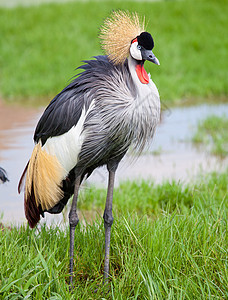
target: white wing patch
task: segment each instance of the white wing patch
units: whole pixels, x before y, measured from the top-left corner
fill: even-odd
[[[74,168],[77,163],[78,159],[78,155],[80,152],[81,148],[84,138],[82,134],[83,126],[87,113],[85,113],[85,109],[83,109],[81,116],[77,124],[74,126],[67,132],[59,136],[49,138],[46,142],[42,148],[49,154],[56,156],[59,162],[66,171],[65,178],[72,168]]]
[[[83,142],[85,139],[84,133],[82,134],[84,123],[86,118],[90,111],[94,108],[95,104],[95,100],[93,100],[90,105],[87,111],[83,108],[81,116],[76,125],[72,127],[69,131],[59,136],[48,138],[42,149],[46,151],[50,155],[56,156],[59,162],[65,171],[64,180],[68,174],[76,165],[78,161],[78,154],[80,153]]]

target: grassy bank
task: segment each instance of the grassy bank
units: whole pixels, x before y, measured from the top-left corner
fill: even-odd
[[[194,135],[193,137],[193,141],[196,145],[203,146],[211,153],[218,156],[222,158],[225,158],[228,154],[228,119],[225,115],[222,117],[211,115],[204,120],[199,123],[198,126],[197,130]]]
[[[11,9],[0,8],[0,25],[1,29],[0,44],[0,94],[6,101],[25,100],[31,103],[39,103],[44,98],[48,101],[67,84],[68,80],[75,74],[74,69],[80,65],[80,61],[101,53],[98,39],[99,27],[112,9],[129,9],[145,16],[148,23],[147,29],[153,34],[155,41],[154,52],[161,62],[161,67],[146,63],[146,68],[151,74],[159,89],[162,99],[166,101],[175,101],[194,98],[226,99],[228,94],[227,77],[228,62],[226,58],[228,41],[226,31],[228,24],[228,8],[225,0],[212,0],[202,1],[181,1],[135,2],[101,1],[43,5],[35,7],[19,7]]]
[[[228,247],[227,230],[228,203],[227,198],[227,173],[219,174],[214,173],[203,178],[195,185],[183,185],[177,182],[155,185],[149,182],[123,184],[114,192],[114,222],[111,241],[111,272],[110,293],[105,292],[102,283],[104,239],[103,221],[99,218],[85,227],[79,225],[76,229],[75,254],[75,291],[70,295],[68,288],[69,232],[61,230],[56,226],[51,228],[43,226],[39,229],[33,230],[24,227],[7,229],[2,230],[0,234],[1,253],[0,258],[0,296],[4,299],[123,299],[226,299],[228,295],[228,268],[227,251]],[[81,209],[103,210],[105,192],[99,189],[92,192],[86,188],[81,196],[79,203]]]

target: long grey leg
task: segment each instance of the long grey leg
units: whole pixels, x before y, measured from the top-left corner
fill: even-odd
[[[78,176],[75,181],[74,194],[71,209],[69,215],[70,233],[70,275],[70,288],[73,289],[73,260],[74,248],[74,244],[75,228],[79,221],[77,213],[77,203],[78,195],[80,184],[81,176]]]
[[[105,236],[105,251],[104,272],[104,277],[103,281],[104,285],[108,280],[109,274],[109,259],[110,247],[111,227],[113,222],[112,209],[113,192],[114,186],[115,172],[118,165],[110,166],[108,164],[109,178],[107,194],[105,209],[103,217],[104,218]]]

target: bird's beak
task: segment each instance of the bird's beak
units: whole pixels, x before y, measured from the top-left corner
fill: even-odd
[[[142,58],[143,60],[147,60],[152,62],[156,64],[156,65],[160,65],[160,62],[159,61],[153,53],[152,50],[148,50],[145,49],[141,50]]]

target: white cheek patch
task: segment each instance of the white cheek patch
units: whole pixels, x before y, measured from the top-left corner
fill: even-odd
[[[130,49],[130,53],[133,58],[137,60],[142,60],[142,56],[141,51],[137,48],[138,44],[138,42],[133,42],[131,45]]]

